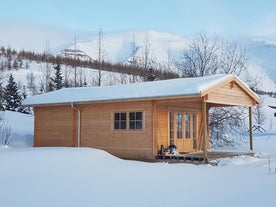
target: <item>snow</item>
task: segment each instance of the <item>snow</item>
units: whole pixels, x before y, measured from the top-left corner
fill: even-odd
[[[34,116],[32,115],[24,114],[10,111],[6,111],[4,114],[4,119],[7,124],[11,129],[13,134],[12,137],[13,140],[11,144],[12,147],[28,147],[33,146],[33,137],[34,131],[33,133],[34,123]]]
[[[204,165],[156,163],[149,163],[119,159],[101,150],[89,148],[33,148],[31,144],[19,145],[27,140],[21,140],[26,134],[33,138],[33,116],[5,111],[4,115],[12,127],[12,131],[15,138],[12,143],[12,147],[0,147],[0,206],[18,207],[19,206],[38,207],[60,206],[58,207],[93,206],[102,207],[109,206],[130,206],[134,207],[149,206],[210,206],[217,207],[250,206],[254,207],[265,206],[273,206],[275,202],[276,182],[276,117],[272,121],[272,128],[269,120],[264,126],[268,133],[254,133],[254,141],[255,157],[242,156],[217,160],[218,166]],[[263,97],[266,105],[275,103],[275,98]],[[266,107],[265,113],[270,115],[273,109]],[[244,143],[241,149],[248,149],[248,143]]]
[[[233,77],[232,75],[216,75],[212,76],[208,76],[195,78],[183,78],[150,82],[145,82],[129,84],[97,87],[68,88],[63,89],[48,93],[35,96],[29,97],[23,101],[23,105],[37,105],[50,104],[54,103],[57,104],[101,101],[120,100],[135,99],[154,98],[176,96],[199,95],[204,91],[209,89],[214,86]]]

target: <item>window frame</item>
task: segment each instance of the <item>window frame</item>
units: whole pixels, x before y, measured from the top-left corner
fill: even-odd
[[[130,110],[128,111],[113,111],[112,114],[113,123],[112,124],[112,130],[115,131],[143,131],[145,127],[144,128],[145,122],[145,112],[142,110]],[[126,115],[126,120],[123,121],[126,121],[126,128],[124,129],[117,129],[115,125],[116,124],[115,115],[118,114],[123,114],[125,113]],[[134,112],[134,119],[133,119],[129,116],[133,115]],[[134,128],[131,128],[131,127],[134,122]],[[137,121],[137,118],[141,118],[139,119]],[[140,126],[142,127],[137,127]]]
[[[118,130],[126,130],[127,128],[127,113],[125,112],[114,112],[113,115],[113,129],[117,131]],[[125,115],[125,119],[122,119],[122,115],[124,114]],[[116,115],[120,115],[119,116],[118,118],[120,119],[116,119]],[[117,129],[116,125],[117,123],[119,127]],[[124,125],[122,124],[123,122],[124,124]],[[122,127],[123,126],[125,127]]]

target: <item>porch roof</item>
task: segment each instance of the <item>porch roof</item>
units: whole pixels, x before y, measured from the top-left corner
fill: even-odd
[[[153,99],[174,97],[197,96],[203,96],[214,88],[218,87],[225,82],[236,80],[243,89],[258,103],[260,98],[251,90],[243,82],[233,75],[212,75],[214,76],[209,76],[193,78],[183,78],[146,82],[142,82],[129,84],[108,86],[83,87],[73,88],[66,88],[43,94],[29,97],[23,101],[22,105],[25,106],[53,105],[60,104],[95,102],[115,101],[126,100]]]

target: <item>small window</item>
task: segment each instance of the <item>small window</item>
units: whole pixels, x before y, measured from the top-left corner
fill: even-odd
[[[185,116],[185,138],[187,139],[191,138],[191,134],[190,125],[191,117],[189,113],[186,113]]]
[[[127,114],[125,113],[114,113],[114,129],[117,130],[125,130],[126,128],[127,118]]]
[[[274,114],[274,117],[276,117],[276,111]]]
[[[144,128],[143,127],[142,122],[143,117],[143,113],[141,112],[130,112],[129,115],[129,129],[135,130],[140,129]]]
[[[172,112],[170,112],[170,143],[171,145],[174,144],[174,113]]]
[[[182,127],[183,123],[182,118],[182,113],[177,113],[176,116],[177,131],[177,137],[178,139],[182,139],[183,135],[181,134],[183,134],[182,131]]]

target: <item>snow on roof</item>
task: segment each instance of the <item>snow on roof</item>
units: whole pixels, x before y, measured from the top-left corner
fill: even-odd
[[[43,94],[29,97],[23,101],[23,106],[47,105],[50,104],[62,104],[77,103],[90,102],[113,101],[120,100],[143,99],[150,99],[166,97],[191,96],[192,95],[201,95],[202,92],[211,88],[233,77],[233,75],[212,75],[214,76],[209,76],[193,78],[181,78],[175,79],[136,83],[120,85],[104,86],[88,87],[70,88],[66,88]]]

